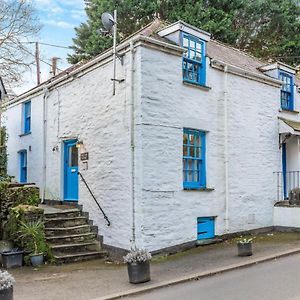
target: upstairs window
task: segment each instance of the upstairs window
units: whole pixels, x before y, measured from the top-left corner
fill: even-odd
[[[31,101],[27,101],[29,102],[25,102],[23,106],[23,134],[27,134],[31,132]]]
[[[290,110],[294,110],[294,106],[293,87],[293,76],[287,73],[280,72],[279,75],[279,79],[284,82],[283,83],[281,90],[281,108],[283,109]]]
[[[206,86],[206,68],[205,45],[205,41],[202,40],[194,36],[184,33],[182,35],[182,46],[188,50],[184,53],[183,60],[183,80],[190,83]]]
[[[206,187],[206,175],[205,152],[206,145],[205,147],[206,132],[202,131],[191,129],[184,128],[183,133],[183,187],[186,189],[197,189]]]

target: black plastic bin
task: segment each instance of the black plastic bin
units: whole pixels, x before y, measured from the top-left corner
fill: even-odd
[[[23,256],[24,252],[19,250],[17,251],[2,252],[2,266],[5,268],[22,267],[23,265]]]

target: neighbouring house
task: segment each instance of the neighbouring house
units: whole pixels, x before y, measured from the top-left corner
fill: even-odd
[[[300,184],[295,181],[300,169],[300,97],[295,68],[279,62],[269,64],[243,52],[211,39],[210,34],[181,21],[167,26],[156,20],[118,45],[117,76],[113,79],[112,49],[108,50],[90,61],[76,65],[8,102],[6,113],[8,136],[8,172],[20,182],[34,182],[40,187],[42,200],[78,202],[96,223],[105,244],[115,248],[128,249],[134,245],[154,251],[220,235],[269,226],[273,226],[274,202],[288,198],[290,190]],[[87,188],[92,191],[111,223],[108,227],[106,221]],[[113,95],[113,80],[116,85],[115,95]]]
[[[0,101],[3,101],[7,95],[7,92],[2,79],[0,76]]]

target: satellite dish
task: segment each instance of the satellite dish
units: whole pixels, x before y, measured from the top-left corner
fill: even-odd
[[[106,12],[102,14],[101,19],[103,26],[108,32],[112,32],[111,31],[115,23],[115,21],[113,17],[110,13]]]

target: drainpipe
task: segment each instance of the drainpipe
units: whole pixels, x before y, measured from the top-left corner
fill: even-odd
[[[228,233],[229,231],[229,188],[228,169],[228,165],[229,161],[228,154],[228,65],[225,65],[224,68],[224,153],[225,175],[225,232]]]
[[[133,41],[131,41],[130,44],[130,87],[129,96],[131,103],[130,108],[131,122],[130,126],[131,132],[131,168],[132,190],[131,192],[132,196],[132,243],[133,247],[135,247],[136,239],[135,216],[135,165],[134,161],[135,157],[135,139],[134,108],[135,108],[134,104],[134,48]]]
[[[42,166],[42,197],[41,201],[43,204],[45,199],[46,179],[46,147],[47,131],[46,126],[47,128],[47,106],[46,108],[47,103],[46,101],[49,94],[49,91],[47,85],[44,90],[43,97],[43,131],[42,136],[43,150],[43,154],[42,159],[43,157]]]

